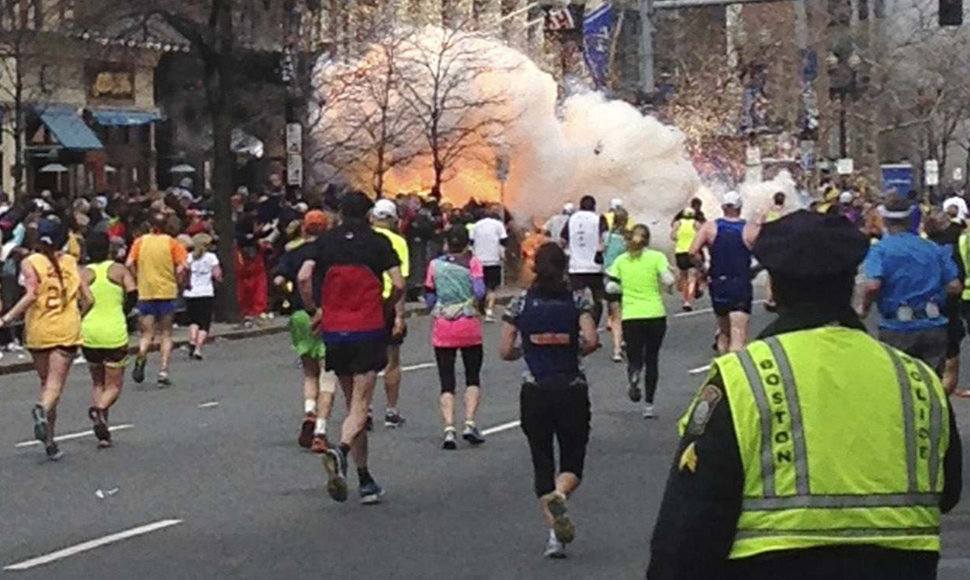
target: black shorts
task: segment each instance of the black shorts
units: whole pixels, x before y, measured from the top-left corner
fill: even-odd
[[[211,326],[214,310],[214,297],[200,297],[196,298],[185,298],[186,314],[190,325],[196,325],[202,330],[208,332]]]
[[[750,278],[746,277],[742,278],[728,278],[712,279],[709,286],[713,309],[717,316],[726,316],[733,312],[741,312],[750,314],[752,310],[753,290]]]
[[[349,376],[374,372],[379,372],[385,369],[388,363],[387,346],[386,341],[370,340],[363,341],[326,344],[326,370],[332,372],[338,376]]]
[[[676,265],[678,269],[685,272],[692,269],[696,267],[689,253],[675,253],[675,259]]]
[[[963,319],[961,317],[961,299],[957,296],[946,299],[944,314],[948,317],[947,336],[947,344],[946,357],[949,359],[959,356],[961,343],[966,335]]]
[[[502,268],[499,264],[495,266],[484,266],[483,269],[485,286],[489,290],[496,290],[501,286]]]
[[[403,344],[408,333],[408,329],[406,323],[402,334],[398,336],[394,336],[393,333],[395,314],[396,313],[392,312],[385,315],[385,327],[387,339],[387,346],[399,346]]]
[[[569,275],[571,287],[572,291],[580,291],[588,288],[591,292],[595,302],[600,302],[606,299],[606,294],[603,274],[599,273],[578,273]]]
[[[126,365],[129,355],[129,350],[127,346],[117,348],[109,349],[82,347],[83,356],[90,365],[101,365],[118,368]]]

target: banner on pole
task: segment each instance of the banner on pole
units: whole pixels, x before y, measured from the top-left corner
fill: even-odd
[[[583,24],[583,35],[584,55],[587,67],[597,89],[606,88],[609,74],[610,48],[612,35],[615,19],[612,5],[608,2],[600,0],[587,7],[586,13]]]

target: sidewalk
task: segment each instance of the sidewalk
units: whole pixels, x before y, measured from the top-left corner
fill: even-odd
[[[248,329],[238,324],[212,323],[209,341],[231,341],[288,333],[288,316],[278,316],[273,319],[261,320]],[[31,371],[34,369],[30,354],[26,350],[18,352],[2,352],[3,356],[0,360],[0,376]],[[408,302],[406,306],[406,317],[426,316],[427,309],[422,302]],[[188,344],[188,327],[179,327],[172,332],[176,349]],[[516,288],[503,288],[498,291],[497,304],[507,304],[520,290]],[[131,332],[129,347],[132,354],[137,353],[138,339],[138,332]],[[152,349],[157,350],[157,343]]]

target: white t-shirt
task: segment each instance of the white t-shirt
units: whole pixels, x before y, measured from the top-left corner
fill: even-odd
[[[596,263],[596,256],[600,249],[600,216],[594,212],[582,210],[572,215],[568,222],[569,274],[602,273],[603,269],[601,264]]]
[[[486,217],[475,223],[471,232],[471,237],[473,244],[473,253],[481,262],[483,266],[498,266],[502,264],[503,250],[501,241],[507,239],[507,232],[503,223],[496,218]]]
[[[191,276],[191,287],[185,290],[183,294],[186,298],[214,297],[213,270],[220,265],[217,255],[211,252],[205,252],[201,258],[196,258],[194,253],[190,254],[188,260],[188,264]]]

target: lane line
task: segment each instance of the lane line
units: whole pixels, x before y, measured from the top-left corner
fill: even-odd
[[[12,571],[22,571],[60,560],[110,544],[170,527],[182,523],[181,519],[168,519],[141,526],[88,541],[66,548],[44,555],[6,566],[3,570]]]
[[[516,420],[510,422],[499,425],[483,430],[481,435],[486,436],[519,427],[522,421]]]
[[[200,409],[217,407],[219,406],[219,402],[215,401],[209,401],[211,402],[207,402],[199,404],[198,407]]]
[[[702,374],[708,372],[713,365],[709,364],[704,366],[693,369],[688,370],[689,375],[695,375]]]
[[[54,439],[55,442],[61,442],[86,437],[93,436],[94,434],[93,430],[86,431],[56,436]],[[38,445],[42,442],[35,440],[31,440],[29,441],[25,441],[15,444],[15,448],[20,448]],[[112,432],[130,429],[133,427],[133,424],[121,424],[123,425],[110,426],[108,431]]]
[[[433,368],[437,366],[435,362],[428,362],[426,363],[422,363],[406,366],[402,366],[401,371],[406,372],[428,369],[429,368]],[[382,377],[386,374],[382,370],[378,375],[378,377]]]
[[[713,308],[707,308],[697,309],[690,312],[683,312],[673,315],[673,318],[684,318],[713,312]],[[760,299],[752,302],[753,305],[757,305],[764,304],[766,300]]]

